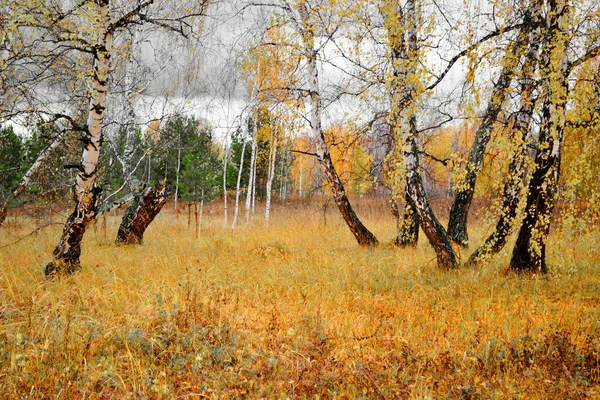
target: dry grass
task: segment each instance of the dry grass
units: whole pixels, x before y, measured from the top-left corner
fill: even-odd
[[[422,239],[418,249],[400,250],[385,244],[374,250],[359,249],[330,204],[325,226],[323,214],[315,204],[306,203],[277,208],[268,233],[257,220],[254,228],[242,226],[233,233],[223,231],[217,206],[208,207],[201,238],[197,240],[184,212],[176,221],[171,211],[163,212],[147,233],[144,247],[112,247],[119,219],[108,217],[107,237],[99,226],[89,231],[84,244],[81,273],[58,282],[45,282],[42,271],[57,239],[60,226],[53,226],[0,251],[0,398],[19,398],[370,398],[533,399],[600,398],[600,272],[597,267],[598,235],[553,238],[550,257],[554,272],[548,277],[520,277],[504,273],[506,253],[487,266],[450,272],[438,271],[431,249]],[[363,201],[358,210],[380,239],[391,239],[395,228],[382,204]],[[0,229],[0,243],[8,243],[31,230],[29,219],[21,218]]]

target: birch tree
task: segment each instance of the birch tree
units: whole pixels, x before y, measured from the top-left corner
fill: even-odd
[[[538,65],[540,47],[544,32],[542,20],[541,8],[532,2],[528,10],[528,18],[525,22],[530,24],[527,28],[527,51],[520,64],[520,73],[516,73],[516,77],[520,82],[520,107],[510,121],[509,130],[512,134],[511,142],[513,149],[506,179],[504,184],[500,214],[494,230],[470,256],[467,264],[476,264],[497,253],[505,246],[509,235],[518,217],[518,207],[527,182],[525,175],[527,156],[531,140],[532,120],[537,103],[533,96],[536,88],[536,73]]]
[[[535,165],[528,188],[525,215],[513,251],[510,264],[511,268],[519,271],[527,270],[545,273],[547,269],[546,258],[546,244],[552,218],[552,213],[557,200],[558,180],[560,168],[561,151],[565,125],[568,90],[568,59],[567,46],[569,42],[569,36],[566,25],[571,11],[567,1],[559,0],[550,0],[547,5],[544,51],[540,67],[542,91],[542,102],[540,128]]]
[[[408,0],[403,8],[397,1],[390,1],[383,4],[382,11],[385,17],[385,24],[393,74],[389,79],[389,83],[392,99],[390,118],[394,139],[394,158],[403,163],[404,171],[406,175],[406,192],[414,204],[414,208],[420,225],[436,253],[438,266],[445,269],[458,267],[458,262],[445,230],[436,217],[432,209],[425,191],[419,168],[419,153],[417,145],[417,135],[415,105],[415,100],[423,88],[419,85],[420,81],[418,63],[419,59],[417,26],[419,19],[419,12],[414,1]]]
[[[132,25],[152,24],[187,36],[196,28],[194,20],[204,12],[202,7],[184,7],[180,10],[169,5],[151,0],[128,2],[104,0],[85,1],[74,4],[50,0],[39,0],[20,5],[10,4],[15,9],[9,18],[9,23],[19,28],[13,31],[21,38],[16,42],[24,51],[20,51],[13,64],[7,70],[21,93],[31,93],[31,96],[11,96],[11,110],[3,110],[4,115],[20,116],[35,115],[65,121],[80,132],[83,149],[80,163],[76,167],[78,171],[73,188],[74,209],[66,222],[59,242],[53,253],[53,260],[47,264],[45,272],[48,277],[72,273],[80,268],[81,243],[87,228],[94,222],[97,215],[101,192],[97,179],[103,129],[108,104],[107,99],[111,85],[113,48],[121,32]],[[53,91],[55,81],[60,83],[64,92]],[[82,125],[77,123],[77,112],[85,114]],[[81,106],[86,98],[88,106]],[[83,90],[87,86],[89,91]]]
[[[467,220],[471,203],[474,195],[477,176],[482,166],[484,155],[496,122],[501,112],[506,98],[509,92],[509,88],[514,72],[514,66],[522,39],[518,39],[517,45],[507,47],[502,63],[502,69],[493,88],[487,107],[476,132],[474,142],[471,146],[465,170],[465,176],[455,187],[454,201],[451,208],[448,226],[448,235],[452,241],[464,247],[468,246]]]

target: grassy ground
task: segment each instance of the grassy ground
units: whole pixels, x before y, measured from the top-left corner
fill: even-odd
[[[417,249],[398,250],[384,243],[376,249],[359,249],[330,204],[325,215],[318,204],[297,204],[276,210],[268,232],[260,221],[232,232],[222,230],[222,218],[216,206],[207,208],[200,238],[196,239],[185,212],[176,219],[171,209],[161,214],[146,234],[144,247],[113,247],[119,217],[108,216],[106,233],[100,224],[87,233],[82,255],[83,270],[72,277],[55,282],[45,282],[42,269],[59,237],[60,224],[46,228],[0,251],[0,398],[308,398],[555,399],[600,398],[600,276],[597,235],[553,237],[549,257],[553,272],[548,277],[521,277],[505,273],[506,253],[484,266],[443,273],[436,268],[434,254],[423,239]],[[363,202],[358,211],[381,241],[392,239],[395,228],[383,205]],[[21,215],[0,229],[0,245],[9,243],[29,232],[36,221]],[[472,231],[474,243],[485,232]]]

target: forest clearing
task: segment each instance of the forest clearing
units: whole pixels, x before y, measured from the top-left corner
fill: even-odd
[[[265,231],[260,221],[232,232],[222,229],[222,206],[218,201],[206,206],[199,238],[195,237],[194,216],[189,226],[186,208],[176,219],[170,203],[149,228],[144,246],[114,246],[113,241],[121,216],[108,215],[104,232],[101,219],[88,233],[82,256],[82,270],[71,277],[49,282],[44,277],[43,268],[61,224],[46,229],[0,251],[0,393],[2,398],[63,398],[334,398],[573,399],[600,398],[600,273],[598,269],[600,237],[596,230],[576,237],[562,231],[550,236],[550,274],[522,276],[506,271],[509,255],[506,251],[487,264],[447,271],[437,267],[431,246],[422,240],[416,248],[401,249],[385,243],[370,249],[358,247],[333,206],[323,213],[324,197],[312,199],[276,205],[270,229]],[[381,238],[394,238],[394,228],[386,201],[366,198],[354,200],[358,211]],[[31,217],[17,216],[3,227],[8,241],[30,231]],[[479,219],[473,226],[472,238],[479,241],[487,224]]]
[[[600,399],[600,2],[589,0],[47,0],[0,0],[0,399],[340,398],[344,399]]]

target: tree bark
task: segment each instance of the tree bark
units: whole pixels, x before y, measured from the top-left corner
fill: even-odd
[[[97,3],[99,14],[97,29],[99,43],[94,53],[92,88],[87,124],[88,130],[85,140],[80,169],[74,185],[74,210],[66,222],[59,242],[53,253],[53,260],[46,265],[45,273],[48,278],[67,274],[71,274],[80,269],[81,242],[88,226],[95,221],[100,189],[95,186],[100,150],[102,127],[105,115],[108,75],[110,67],[110,55],[112,44],[112,33],[108,31],[109,21],[109,0],[99,0]]]
[[[467,229],[468,215],[474,194],[477,177],[482,165],[485,151],[489,142],[494,125],[501,110],[507,94],[507,89],[510,84],[512,78],[514,67],[512,62],[514,57],[514,54],[507,54],[503,62],[504,65],[497,82],[494,86],[487,108],[475,136],[474,142],[471,147],[466,168],[466,175],[462,181],[455,187],[455,198],[450,213],[448,227],[448,235],[453,242],[463,247],[468,247],[468,234]],[[512,52],[513,48],[506,52]]]
[[[417,75],[418,57],[417,30],[417,13],[413,0],[407,0],[404,11],[400,4],[393,2],[387,3],[384,7],[385,20],[384,24],[387,29],[393,73],[389,83],[392,99],[390,118],[394,140],[394,157],[403,162],[406,174],[406,192],[414,204],[419,223],[433,248],[436,254],[439,267],[445,269],[458,268],[458,262],[447,233],[434,214],[423,186],[423,182],[419,169],[416,120],[414,108],[414,100],[417,95],[417,88],[415,83],[419,79]]]
[[[265,216],[265,228],[268,228],[269,224],[271,207],[272,192],[272,185],[275,174],[275,164],[277,153],[277,138],[271,138],[271,142],[269,158],[269,162],[266,186],[266,193]]]
[[[542,104],[538,151],[535,158],[535,165],[529,185],[524,219],[520,228],[510,263],[511,269],[520,272],[535,272],[546,273],[548,269],[546,261],[546,244],[558,191],[562,143],[566,118],[566,110],[568,90],[567,71],[568,66],[567,53],[568,37],[565,24],[569,15],[569,8],[566,1],[550,1],[546,16],[547,22],[546,42],[541,64]]]
[[[143,236],[147,228],[154,219],[159,213],[167,201],[167,183],[164,179],[155,189],[148,185],[144,190],[137,193],[134,199],[127,208],[121,222],[117,235],[116,244],[143,244]]]
[[[125,75],[125,92],[121,100],[123,107],[123,114],[126,121],[126,137],[123,155],[119,160],[123,169],[123,176],[133,198],[129,203],[124,214],[119,227],[115,243],[120,244],[142,244],[144,233],[166,202],[167,191],[166,186],[166,180],[160,183],[156,189],[141,182],[136,175],[133,157],[136,149],[136,118],[134,106],[134,98],[137,93],[134,83],[134,75],[136,71],[137,53],[140,49],[136,49],[135,42],[137,31],[134,27],[131,31],[131,50],[129,54]],[[181,145],[179,136],[178,146],[179,150],[178,154],[177,179],[179,175]],[[175,210],[177,210],[177,193],[175,199]]]
[[[12,193],[12,197],[15,198],[19,197],[28,185],[31,178],[39,169],[54,150],[58,147],[65,135],[66,130],[62,130],[54,139],[38,156],[26,173],[24,174],[19,183]],[[0,202],[0,225],[1,227],[8,215],[9,207],[9,201],[4,200]]]
[[[0,209],[0,226],[2,226],[2,225],[6,219],[8,213],[8,209],[7,207],[3,205]]]
[[[533,24],[528,33],[528,51],[524,58],[521,70],[521,107],[515,118],[513,133],[513,141],[516,147],[509,165],[507,179],[503,188],[503,199],[499,218],[493,232],[485,239],[484,243],[473,252],[466,264],[471,265],[480,263],[503,249],[517,219],[518,207],[524,190],[526,186],[526,165],[528,149],[528,133],[531,127],[532,118],[536,103],[532,97],[536,84],[534,76],[538,63],[539,51],[542,38],[542,31],[539,27],[542,18],[540,9],[532,9],[530,22]]]
[[[326,177],[328,183],[332,190],[334,200],[344,220],[360,246],[373,246],[378,244],[376,237],[364,226],[354,211],[348,198],[343,184],[332,161],[328,146],[325,139],[321,123],[321,102],[317,64],[317,50],[315,49],[313,25],[310,20],[306,4],[300,4],[298,9],[302,23],[299,29],[303,39],[305,50],[305,56],[307,60],[307,69],[309,81],[309,99],[311,107],[310,124],[315,143],[315,148],[318,162]]]
[[[397,225],[397,237],[395,241],[395,244],[400,247],[416,247],[418,243],[419,227],[419,221],[417,212],[413,201],[407,191],[405,195],[402,220],[400,220],[396,202],[394,201],[396,205],[396,211],[398,220]]]
[[[178,208],[179,188],[179,175],[181,167],[181,133],[178,133],[178,151],[176,171],[175,193],[174,194],[174,208],[176,219],[178,214],[177,212]],[[227,203],[225,198],[225,212],[227,211],[226,207]],[[225,158],[225,164],[227,160],[227,152]],[[224,180],[226,179],[224,174]]]
[[[223,172],[222,188],[223,190],[223,205],[224,209],[223,230],[227,229],[228,225],[228,203],[227,180],[227,169],[229,158],[229,150],[227,142],[227,136],[225,142],[224,149]]]
[[[246,224],[248,224],[250,220],[251,210],[253,210],[252,203],[253,205],[253,198],[255,198],[255,180],[256,174],[257,152],[257,133],[255,128],[252,136],[251,157],[249,174],[248,187],[246,195],[245,208],[245,214]]]
[[[402,134],[405,138],[402,149],[407,178],[407,191],[414,204],[415,210],[418,217],[418,221],[436,254],[438,266],[443,269],[449,269],[458,268],[458,262],[446,231],[437,218],[429,202],[428,197],[424,189],[422,178],[419,171],[418,149],[416,143],[416,125],[414,116],[410,119],[408,129],[403,130]],[[398,128],[402,127],[401,123]]]
[[[240,160],[236,185],[235,205],[233,219],[231,229],[233,231],[236,225],[238,217],[239,211],[239,201],[241,189],[241,180],[243,172],[244,159],[247,141],[246,140],[246,136],[244,135],[241,155]],[[245,133],[245,128],[244,131]]]

